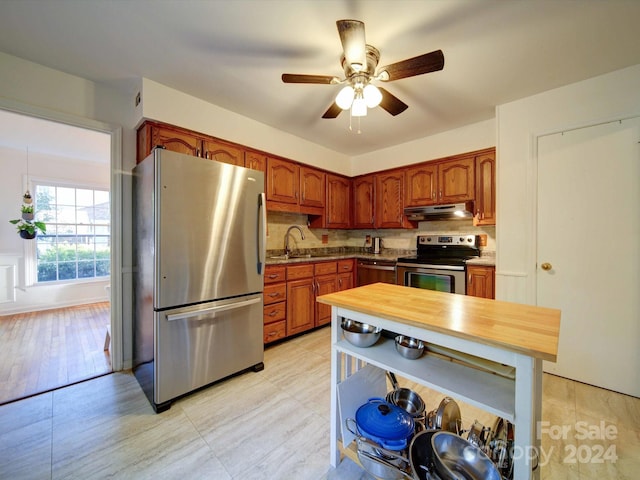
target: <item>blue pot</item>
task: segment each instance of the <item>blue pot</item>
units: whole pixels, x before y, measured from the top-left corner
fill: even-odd
[[[384,448],[394,451],[402,450],[406,448],[415,430],[415,426],[413,418],[407,411],[380,398],[372,398],[365,404],[360,406],[356,412],[356,425],[359,431],[362,436],[377,443]]]

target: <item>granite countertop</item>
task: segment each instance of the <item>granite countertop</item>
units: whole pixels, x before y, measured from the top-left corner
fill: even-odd
[[[386,261],[396,261],[398,257],[415,254],[415,251],[400,250],[394,249],[385,249],[379,254],[374,254],[363,248],[353,248],[349,249],[340,249],[336,251],[317,249],[313,249],[301,251],[296,251],[290,258],[284,258],[283,251],[267,251],[266,265],[285,265],[308,262],[337,260],[354,258],[359,259]]]
[[[297,251],[289,258],[284,258],[284,252],[280,250],[272,251],[267,251],[266,265],[285,265],[308,262],[337,260],[354,258],[357,259],[378,261],[390,261],[395,262],[400,257],[415,255],[415,250],[387,249],[383,249],[381,253],[377,254],[373,254],[365,248],[340,248],[336,249],[310,249]],[[483,252],[481,257],[466,261],[470,265],[495,266],[495,252]]]
[[[484,252],[480,257],[468,260],[467,259],[466,265],[490,266],[495,266],[495,252]]]

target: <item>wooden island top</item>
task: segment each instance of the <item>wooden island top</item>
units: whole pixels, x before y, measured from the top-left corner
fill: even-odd
[[[537,359],[555,362],[557,357],[558,339],[560,328],[560,310],[475,297],[383,283],[376,283],[325,295],[318,297],[317,302],[402,323],[497,347],[526,355]]]

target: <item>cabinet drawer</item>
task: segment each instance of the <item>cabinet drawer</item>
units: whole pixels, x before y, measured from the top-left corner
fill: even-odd
[[[263,326],[263,340],[264,344],[265,344],[284,338],[286,335],[286,324],[285,320],[283,320]]]
[[[287,280],[294,280],[304,278],[313,277],[314,273],[314,264],[305,264],[301,265],[287,266]]]
[[[264,305],[267,305],[286,300],[286,283],[280,283],[282,284],[266,285],[264,288]]]
[[[286,280],[286,266],[283,265],[279,266],[267,266],[265,270],[264,281],[265,284],[283,282]]]
[[[336,273],[337,271],[337,262],[326,262],[316,263],[314,267],[315,267],[315,275],[320,275]]]
[[[352,272],[354,267],[354,262],[353,258],[348,260],[339,260],[338,263],[338,273],[348,272]]]
[[[286,315],[286,302],[279,302],[274,304],[268,305],[263,307],[263,322],[265,325],[280,320],[284,320]]]

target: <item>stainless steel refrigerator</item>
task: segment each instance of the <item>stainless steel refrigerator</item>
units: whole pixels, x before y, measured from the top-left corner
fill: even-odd
[[[263,369],[263,283],[266,237],[266,209],[264,197],[264,176],[262,172],[155,148],[153,153],[133,169],[134,287],[134,373],[156,412],[169,408],[172,400],[223,378],[251,368],[257,371]]]

